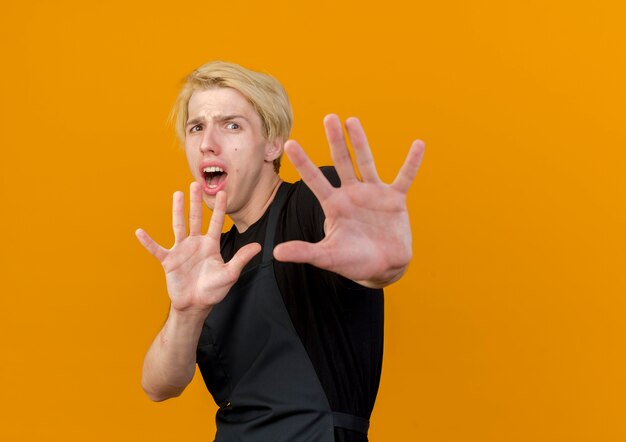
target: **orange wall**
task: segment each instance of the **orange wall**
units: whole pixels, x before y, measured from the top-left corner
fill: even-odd
[[[625,7],[620,1],[504,1],[468,0],[436,2],[289,1],[189,2],[182,9],[173,2],[4,1],[0,18],[1,75],[0,162],[1,231],[0,440],[125,441],[212,440],[214,406],[198,377],[181,399],[153,405],[142,393],[139,383],[143,354],[165,318],[168,304],[161,267],[138,244],[132,232],[142,226],[162,243],[170,243],[170,193],[187,187],[191,177],[166,119],[181,77],[200,64],[217,57],[271,72],[287,86],[297,120],[293,134],[319,165],[330,161],[320,120],[327,112],[359,116],[366,128],[384,180],[392,180],[413,137],[427,141],[425,161],[409,196],[414,232],[415,260],[407,276],[387,291],[386,349],[383,378],[370,432],[372,441],[626,441],[625,316],[626,127],[624,120],[626,57]],[[294,169],[286,165],[284,177],[295,179]]]

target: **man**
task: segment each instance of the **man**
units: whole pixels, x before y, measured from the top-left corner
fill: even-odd
[[[323,120],[336,168],[317,169],[295,141],[287,141],[293,118],[285,90],[274,78],[229,63],[213,62],[200,67],[187,78],[176,103],[176,125],[194,180],[190,187],[189,233],[185,222],[183,193],[175,192],[173,204],[174,247],[166,249],[157,244],[140,228],[136,233],[140,242],[164,267],[171,305],[168,319],[147,352],[143,370],[142,386],[151,399],[159,401],[180,395],[193,377],[196,362],[218,406],[216,441],[365,441],[379,381],[382,361],[383,303],[381,288],[401,278],[411,258],[411,235],[405,196],[422,160],[423,142],[415,141],[395,181],[390,186],[379,181],[362,126],[354,117],[345,122],[361,177],[356,176],[339,119],[331,114]],[[283,183],[278,174],[283,148],[304,180],[294,184]],[[203,200],[213,212],[206,236],[201,233]],[[220,236],[225,213],[235,223],[230,232]]]

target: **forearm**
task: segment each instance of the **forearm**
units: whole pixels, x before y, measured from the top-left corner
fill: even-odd
[[[168,319],[148,350],[144,360],[142,379],[142,388],[153,401],[161,401],[180,395],[192,379],[195,372],[196,356],[196,349],[204,321],[208,315],[208,311],[185,312],[179,312],[171,308]]]

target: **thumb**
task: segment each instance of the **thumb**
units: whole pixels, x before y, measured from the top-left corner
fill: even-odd
[[[319,243],[316,244],[303,241],[290,241],[282,243],[275,247],[273,252],[275,259],[285,262],[303,263],[307,263],[323,269],[328,269],[332,267],[332,254],[323,249]]]
[[[157,243],[142,229],[137,229],[135,233],[137,238],[141,244],[146,249],[161,262],[167,257],[168,251],[161,246]]]
[[[232,268],[232,271],[239,275],[245,266],[261,249],[260,243],[252,243],[246,245],[237,251],[237,252],[231,259],[228,263],[228,266]]]

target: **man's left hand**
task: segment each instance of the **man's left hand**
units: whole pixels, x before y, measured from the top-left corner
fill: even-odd
[[[285,145],[285,152],[305,182],[319,200],[326,217],[324,239],[317,243],[298,241],[285,242],[275,247],[274,255],[277,260],[310,264],[334,272],[368,287],[384,287],[399,279],[405,271],[412,256],[412,240],[406,200],[406,194],[419,168],[424,153],[424,143],[418,140],[413,142],[406,159],[392,184],[384,184],[378,176],[373,158],[363,129],[358,119],[349,117],[345,124],[349,138],[355,152],[356,162],[361,179],[357,177],[344,136],[340,120],[336,115],[329,115],[323,120],[334,163],[341,182],[341,187],[334,188],[319,169],[311,161],[297,142],[290,140]]]

